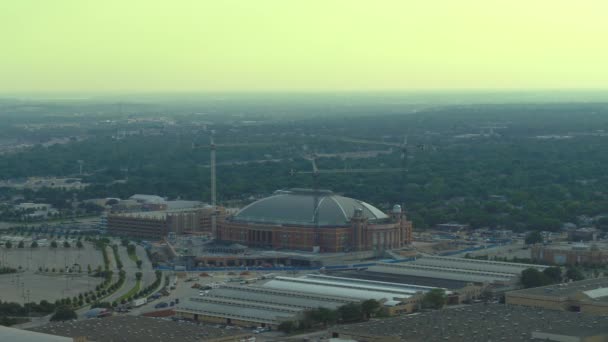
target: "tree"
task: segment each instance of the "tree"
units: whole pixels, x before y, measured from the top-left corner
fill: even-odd
[[[529,268],[522,271],[520,280],[522,285],[526,288],[545,286],[551,284],[552,280],[548,276],[534,268]]]
[[[560,283],[562,280],[562,271],[560,267],[550,267],[543,270],[544,275],[551,279],[552,283]]]
[[[136,262],[137,267],[140,269],[142,268],[142,265],[143,261],[138,259]]]
[[[64,241],[63,246],[65,248],[70,248],[71,246],[68,241]]]
[[[366,318],[369,318],[377,312],[381,307],[380,303],[376,300],[374,299],[370,299],[361,303],[361,307],[363,314],[365,314]]]
[[[570,279],[574,281],[584,280],[585,278],[584,274],[578,269],[574,267],[569,267],[571,268],[568,268],[565,275],[567,279]]]
[[[9,241],[8,240],[5,244],[5,247],[8,249],[12,248],[12,243]]]
[[[53,240],[50,245],[51,248],[57,248],[58,246],[57,242]]]
[[[38,247],[38,243],[35,241],[33,241],[30,246],[32,248],[36,248]]]
[[[295,330],[296,328],[296,324],[292,321],[284,321],[278,326],[278,330],[287,334],[288,334]]]
[[[25,246],[23,241],[21,241],[19,242],[17,247],[20,248],[24,248],[24,246]]]
[[[424,295],[422,302],[422,306],[425,308],[438,309],[442,308],[445,304],[447,300],[447,297],[444,289],[432,289]]]
[[[362,305],[354,303],[350,303],[342,306],[338,308],[338,313],[341,320],[345,322],[350,322],[362,320],[363,316]]]
[[[136,272],[136,280],[139,281],[141,280],[143,275],[142,272]]]
[[[83,248],[83,244],[79,239],[76,244],[76,247],[80,249]]]
[[[121,241],[121,245],[125,247],[127,247],[129,244],[129,240],[127,239],[122,239]]]
[[[327,308],[319,307],[319,308],[311,310],[310,313],[310,317],[313,321],[324,324],[323,325],[323,326],[327,326],[329,324],[336,322],[337,318],[337,312],[333,310]]]
[[[529,233],[528,233],[525,238],[525,244],[529,245],[543,242],[543,238],[540,232],[538,231],[534,231]]]
[[[52,316],[50,320],[53,321],[64,321],[77,319],[77,315],[75,311],[70,307],[65,305],[61,306],[59,306],[56,310],[54,315]]]

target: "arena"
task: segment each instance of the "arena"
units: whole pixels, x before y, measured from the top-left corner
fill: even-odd
[[[326,190],[291,189],[277,191],[271,196],[257,201],[245,207],[234,215],[218,222],[217,240],[245,245],[251,247],[292,250],[327,252],[344,252],[393,249],[402,247],[411,242],[412,224],[406,218],[400,206],[396,204],[392,211],[388,214],[362,201],[338,195]]]

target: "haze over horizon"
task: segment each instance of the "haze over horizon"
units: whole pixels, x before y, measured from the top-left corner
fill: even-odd
[[[101,2],[60,0],[48,2],[21,0],[0,4],[0,35],[4,52],[0,57],[0,93],[71,92],[147,93],[152,92],[251,92],[396,91],[561,89],[578,90],[608,89],[608,48],[602,42],[608,34],[608,2],[598,0],[562,1],[483,1],[479,0],[412,2],[384,0],[374,2],[335,0],[284,1],[274,0],[246,1],[210,1],[178,0],[174,1],[112,0]]]

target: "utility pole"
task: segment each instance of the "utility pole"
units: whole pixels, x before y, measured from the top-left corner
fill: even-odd
[[[213,239],[217,237],[217,221],[216,198],[216,148],[213,137],[213,133],[210,136],[210,164],[211,186],[211,204],[212,208],[211,219],[211,227]]]

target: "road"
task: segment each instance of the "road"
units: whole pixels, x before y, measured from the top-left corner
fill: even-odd
[[[142,267],[140,271],[143,273],[142,279],[143,283],[142,284],[142,289],[152,284],[156,279],[155,272],[152,266],[151,262],[148,258],[144,248],[138,245],[136,247],[136,254],[139,260],[142,260]]]

